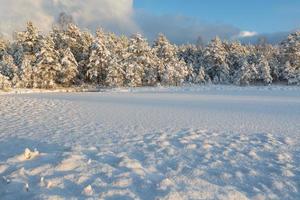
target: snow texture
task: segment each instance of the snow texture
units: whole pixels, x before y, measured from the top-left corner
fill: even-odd
[[[116,89],[98,93],[43,93],[21,94],[0,94],[0,199],[155,199],[300,199],[300,143],[300,87],[262,87],[206,86],[205,87],[155,88]]]

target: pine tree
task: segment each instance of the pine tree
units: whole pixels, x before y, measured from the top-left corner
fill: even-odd
[[[290,84],[300,84],[300,80],[296,77],[300,77],[300,31],[299,31],[289,35],[287,39],[281,43],[280,47],[281,63],[283,67],[281,70],[281,76]]]
[[[21,32],[16,33],[15,39],[16,39],[15,43],[12,44],[11,49],[14,60],[14,62],[17,66],[19,70],[18,74],[20,81],[15,85],[18,87],[28,87],[32,89],[33,85],[34,71],[33,73],[34,64],[36,61],[36,56],[39,51],[40,53],[41,47],[41,42],[43,39],[43,37],[39,31],[37,27],[34,26],[32,22],[28,22],[27,25],[26,30]]]
[[[85,80],[88,68],[87,68],[89,61],[90,54],[90,50],[94,40],[92,34],[86,31],[82,32],[77,26],[73,24],[69,24],[67,30],[63,32],[63,40],[70,49],[75,58],[75,59],[78,64],[79,78],[83,81]],[[61,38],[61,35],[60,37],[57,38]]]
[[[241,66],[238,71],[234,74],[233,80],[234,84],[239,85],[248,85],[252,83],[254,83],[258,76],[258,72],[257,69],[253,63],[251,64],[248,63],[247,59],[244,59]]]
[[[34,65],[36,61],[36,59],[35,55],[25,55],[27,54],[23,55],[22,61],[19,68],[20,68],[19,74],[20,78],[20,82],[18,83],[18,87],[25,88],[33,88],[34,86]]]
[[[269,64],[265,57],[262,55],[261,55],[258,62],[258,66],[260,77],[259,75],[260,79],[265,83],[263,84],[271,84],[273,79],[272,80],[271,73],[271,72]]]
[[[12,67],[12,63],[13,64],[11,61],[12,59],[7,53],[7,41],[2,38],[0,38],[0,90],[5,90],[11,87],[11,83],[8,79],[12,79],[14,73],[13,71],[14,67]]]
[[[14,62],[19,69],[21,68],[22,63],[25,56],[26,55],[34,55],[34,53],[24,53],[23,47],[22,44],[19,43],[14,41],[10,46],[9,50],[9,54],[13,56]]]
[[[11,86],[11,84],[9,80],[9,77],[7,77],[3,75],[0,73],[0,90],[6,90],[10,88]]]
[[[88,57],[89,57],[89,49],[91,45],[93,42],[93,37],[90,33],[86,32],[81,32],[81,31],[77,26],[73,24],[69,24],[68,28],[67,29],[64,33],[64,39],[71,50],[77,62],[80,62],[84,60]]]
[[[178,51],[178,55],[179,59],[183,60],[186,64],[188,68],[188,73],[186,79],[187,82],[199,82],[199,79],[198,81],[196,80],[198,75],[199,75],[201,66],[202,66],[202,47],[200,46],[198,46],[189,44],[190,45],[183,45],[179,47]],[[205,73],[205,70],[203,69],[204,70],[203,72]]]
[[[12,56],[6,53],[3,56],[2,54],[2,58],[0,62],[0,74],[4,75],[4,76],[8,77],[12,84],[12,85],[16,85],[19,81],[18,73],[18,69],[16,65],[14,64],[14,60]]]
[[[207,80],[208,78],[205,72],[204,67],[201,67],[199,70],[197,75],[196,78],[195,82],[199,84],[204,84],[210,81]]]
[[[71,86],[75,84],[76,82],[76,78],[78,74],[78,64],[75,58],[70,49],[71,48],[65,48],[67,49],[63,49],[59,50],[60,57],[60,61],[61,69],[58,73],[58,82],[64,85],[65,86]]]
[[[226,61],[227,53],[225,46],[221,40],[217,37],[215,39],[211,41],[204,51],[204,61],[207,73],[211,78],[213,82],[213,83],[220,84],[225,84],[229,83],[229,76],[230,70],[229,66]]]
[[[270,68],[270,72],[273,79],[273,81],[278,81],[280,78],[280,65],[279,58],[280,56],[279,49],[277,46],[273,46],[269,44],[263,43],[261,44],[256,46],[256,52],[258,55],[263,54],[265,58],[269,64]]]
[[[105,82],[107,86],[112,87],[117,87],[124,86],[125,74],[125,65],[124,61],[127,59],[128,55],[129,54],[125,51],[128,47],[128,41],[126,37],[122,36],[123,37],[118,37],[114,34],[111,33],[107,35],[107,47],[111,53],[111,59],[109,65],[107,69],[107,74]]]
[[[10,55],[8,51],[9,51],[8,46],[9,46],[8,41],[3,40],[5,39],[0,38],[0,74],[9,78],[9,81],[13,84],[11,85],[16,85],[19,80],[18,73],[18,67],[15,65],[13,57]]]
[[[160,34],[156,40],[153,46],[157,56],[161,59],[163,68],[158,69],[158,71],[159,79],[163,85],[179,85],[183,83],[188,73],[188,71],[186,63],[178,58],[176,46],[171,44],[163,34]]]
[[[106,85],[110,87],[120,87],[124,86],[124,80],[123,75],[125,74],[123,69],[121,65],[115,60],[113,60],[111,64],[108,68],[107,71],[106,81]]]
[[[227,50],[228,52],[227,57],[226,61],[227,59],[228,66],[230,66],[230,72],[229,72],[231,79],[235,79],[236,77],[236,72],[241,70],[245,65],[245,60],[249,54],[250,53],[247,47],[248,46],[243,46],[240,42],[236,41],[229,44],[227,44]],[[230,80],[231,82],[235,82],[237,80]]]
[[[42,88],[53,88],[57,85],[58,81],[58,75],[61,70],[62,72],[62,69],[59,58],[59,52],[55,50],[54,45],[53,39],[49,36],[41,41],[41,50],[36,55],[36,62],[33,69],[33,75],[34,73],[33,82],[33,87]]]
[[[294,66],[293,68],[289,61],[287,61],[284,66],[283,76],[285,80],[288,80],[288,84],[291,85],[298,84],[299,86],[300,82],[300,67],[299,69],[295,69]]]
[[[129,44],[127,50],[128,56],[125,62],[126,63],[125,72],[125,85],[133,87],[145,85],[155,85],[157,81],[157,77],[158,59],[146,40],[140,34],[136,34],[130,39]]]
[[[52,31],[51,30],[50,35],[54,43],[55,47],[56,50],[62,49],[71,48],[71,44],[73,44],[69,41],[72,41],[67,34],[67,30],[63,29],[63,30],[57,27],[58,26],[53,26]],[[67,27],[71,26],[70,23]]]
[[[188,65],[194,65],[195,61],[196,60],[198,55],[196,53],[198,50],[196,46],[196,45],[189,44],[187,45],[182,45],[178,47],[178,55],[179,59],[183,60]]]
[[[7,42],[4,38],[0,37],[0,60],[2,60],[4,55],[7,53],[8,44],[8,40]]]
[[[277,46],[273,46],[269,45],[269,50],[267,55],[267,59],[269,63],[271,71],[271,75],[273,79],[273,82],[278,81],[280,81],[280,57],[279,48]]]
[[[26,30],[22,32],[18,32],[16,35],[16,39],[18,44],[21,46],[22,46],[23,53],[30,54],[32,55],[36,53],[40,50],[40,41],[42,38],[42,36],[39,31],[37,27],[34,26],[32,22],[28,22],[27,25]]]
[[[106,36],[104,32],[103,31],[99,29],[96,33],[96,37],[91,47],[91,51],[88,62],[87,67],[87,72],[86,76],[89,81],[93,83],[101,85],[105,85],[105,83],[107,72],[108,66],[110,65],[111,59],[111,54],[110,52],[106,46],[105,42],[106,40]]]

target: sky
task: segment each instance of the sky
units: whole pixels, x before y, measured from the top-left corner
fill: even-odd
[[[141,9],[156,15],[182,15],[191,17],[201,21],[205,21],[212,24],[216,24],[220,23],[229,24],[244,30],[253,31],[261,33],[268,33],[285,31],[289,31],[298,27],[300,27],[300,0],[223,0],[136,0],[133,6],[137,9]]]
[[[13,31],[22,30],[27,21],[31,20],[44,32],[48,31],[57,20],[57,17],[62,11],[72,16],[76,24],[83,28],[87,28],[93,31],[98,27],[101,27],[108,31],[129,35],[139,32],[147,37],[150,41],[154,40],[158,33],[164,33],[173,43],[194,43],[200,36],[204,42],[208,41],[216,36],[229,40],[254,41],[262,36],[267,37],[270,42],[276,42],[280,40],[290,32],[300,28],[300,0],[208,0],[0,0],[0,32],[4,35],[11,35]]]

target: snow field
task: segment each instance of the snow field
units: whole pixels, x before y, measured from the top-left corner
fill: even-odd
[[[300,199],[300,163],[299,128],[298,122],[300,109],[299,89],[290,87],[286,88],[274,87],[261,89],[251,88],[219,87],[171,88],[151,89],[147,88],[100,93],[70,93],[6,95],[0,96],[0,195],[1,199],[182,199]]]
[[[127,140],[112,144],[102,144],[100,148],[96,147],[77,147],[66,149],[46,144],[40,144],[41,153],[29,158],[21,151],[26,146],[35,146],[36,141],[24,140],[16,140],[11,143],[4,141],[1,145],[1,152],[5,151],[5,145],[14,145],[15,152],[20,152],[20,154],[2,160],[0,171],[2,178],[0,194],[4,199],[27,198],[47,199],[64,198],[87,198],[116,199],[120,198],[125,199],[214,199],[295,199],[299,198],[300,158],[300,151],[295,142],[291,142],[288,137],[279,138],[269,134],[254,134],[249,136],[241,134],[221,134],[198,130],[183,130],[176,133],[169,133],[162,132],[147,134],[141,137]]]

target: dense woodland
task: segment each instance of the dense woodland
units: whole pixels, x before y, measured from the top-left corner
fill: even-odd
[[[142,35],[136,34],[129,38],[125,36],[118,36],[112,33],[107,33],[100,29],[94,34],[79,29],[76,25],[70,24],[65,27],[56,26],[47,34],[42,34],[30,21],[25,31],[15,33],[11,41],[0,38],[0,89],[19,88],[45,88],[68,87],[90,85],[105,87],[133,87],[162,85],[167,86],[177,86],[184,83],[201,84],[228,84],[243,85],[262,84],[267,85],[275,83],[300,85],[300,32],[291,33],[287,39],[276,45],[264,43],[256,45],[243,45],[237,41],[232,42],[222,41],[217,37],[205,46],[201,45],[183,45],[179,46],[171,44],[163,34],[159,35],[151,46]]]

